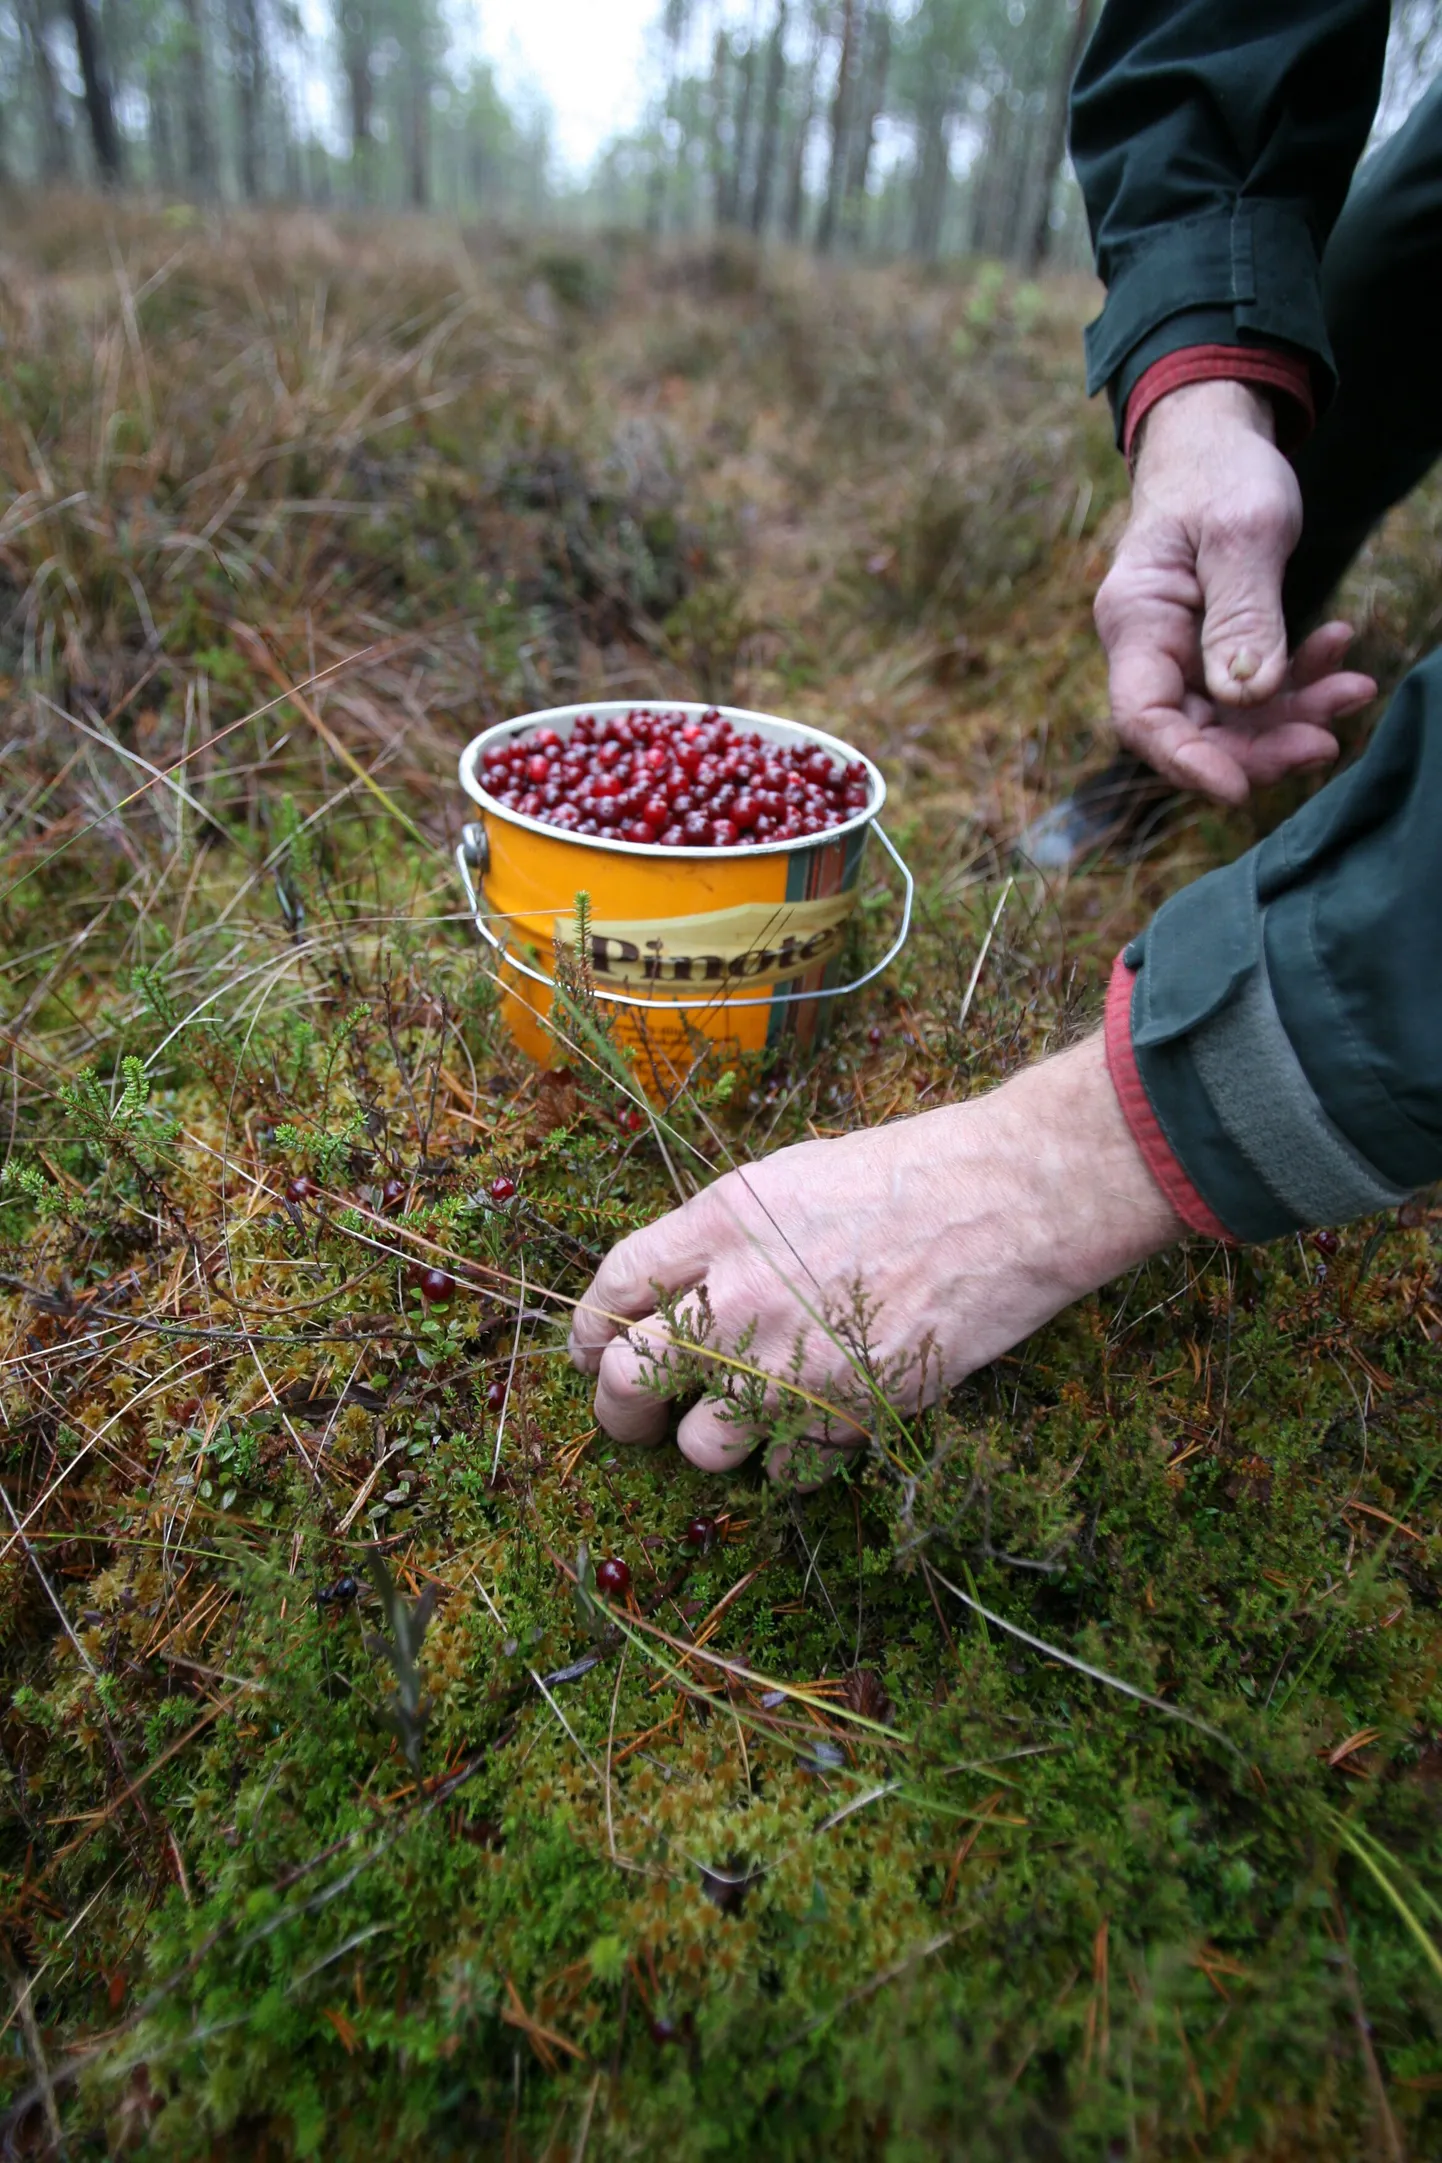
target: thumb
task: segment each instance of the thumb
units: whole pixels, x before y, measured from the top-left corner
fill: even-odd
[[[1199,539],[1196,566],[1204,607],[1201,646],[1207,692],[1219,704],[1235,707],[1262,704],[1282,689],[1288,666],[1288,645],[1281,598],[1283,574],[1300,529],[1300,498],[1294,476],[1279,458],[1279,470],[1252,500],[1207,523]]]

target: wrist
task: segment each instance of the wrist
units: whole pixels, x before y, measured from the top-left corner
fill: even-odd
[[[1089,1289],[1134,1266],[1185,1236],[1186,1226],[1152,1172],[1134,1136],[1109,1071],[1103,1034],[1099,1031],[1025,1074],[1033,1102],[1019,1107],[1030,1114],[1037,1132],[1034,1163],[1043,1245],[1043,1263],[1068,1278],[1081,1274]]]
[[[959,1215],[976,1220],[979,1179],[992,1186],[991,1233],[998,1269],[1010,1264],[1051,1312],[1122,1273],[1183,1237],[1187,1227],[1153,1175],[1134,1137],[1109,1072],[1101,1032],[1017,1075],[990,1095],[936,1115],[959,1121],[955,1164],[966,1193]],[[980,1119],[990,1125],[989,1145],[978,1153],[976,1125]]]
[[[1180,455],[1193,461],[1202,447],[1209,453],[1232,437],[1258,438],[1273,446],[1277,439],[1275,410],[1266,392],[1244,382],[1227,380],[1188,383],[1171,390],[1148,407],[1130,438],[1133,476],[1140,482],[1149,470]]]
[[[1155,361],[1136,379],[1127,395],[1121,430],[1121,447],[1130,464],[1135,461],[1142,425],[1153,408],[1182,388],[1227,383],[1249,386],[1265,398],[1274,439],[1288,455],[1304,441],[1316,422],[1316,406],[1311,367],[1305,354],[1278,347],[1202,343],[1170,350]]]

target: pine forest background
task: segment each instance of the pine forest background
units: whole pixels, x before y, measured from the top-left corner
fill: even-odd
[[[1099,0],[662,0],[646,60],[652,92],[640,125],[608,143],[587,175],[558,174],[551,116],[540,93],[507,99],[489,62],[475,57],[476,8],[446,13],[439,0],[275,0],[12,0],[0,9],[0,182],[23,185],[96,184],[200,201],[307,202],[323,208],[436,210],[508,221],[605,221],[662,234],[729,226],[834,253],[995,256],[1034,270],[1046,261],[1077,269],[1087,262],[1084,220],[1065,157],[1066,94]],[[1405,111],[1436,65],[1439,16],[1436,0],[1417,0],[1398,9],[1381,133]]]

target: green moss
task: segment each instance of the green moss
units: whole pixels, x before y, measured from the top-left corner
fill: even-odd
[[[835,1484],[807,1497],[608,1443],[563,1352],[565,1314],[606,1244],[674,1198],[652,1137],[623,1132],[606,1055],[542,1083],[511,1048],[442,855],[456,741],[499,711],[662,671],[724,667],[749,703],[789,699],[884,755],[927,901],[905,961],[811,1064],[773,1060],[676,1108],[677,1147],[696,1166],[971,1092],[1085,1025],[1115,947],[1179,879],[1246,844],[1246,823],[1218,816],[1152,860],[1010,899],[961,1034],[960,998],[995,902],[996,793],[1089,756],[1097,707],[1084,484],[1116,485],[1078,391],[1057,392],[1074,326],[1069,288],[934,288],[722,280],[608,258],[585,350],[494,363],[494,310],[457,354],[443,417],[360,449],[339,430],[359,391],[408,374],[450,295],[407,258],[347,283],[334,330],[355,380],[330,421],[293,264],[278,241],[250,264],[279,324],[280,366],[322,413],[302,454],[258,464],[227,527],[211,378],[253,334],[229,258],[196,245],[186,347],[153,359],[153,391],[174,432],[173,495],[193,485],[230,569],[162,587],[167,693],[126,708],[139,756],[184,769],[197,814],[154,789],[100,813],[65,734],[32,745],[37,812],[1,877],[19,1172],[0,1197],[4,1491],[26,1529],[0,1556],[0,1902],[35,2033],[12,2021],[0,2076],[21,2140],[39,2139],[38,2046],[73,2154],[822,2158],[1369,2157],[1386,2120],[1419,2157],[1442,2139],[1437,1808],[1442,1751],[1436,1210],[1245,1256],[1179,1251],[1078,1307]],[[647,335],[668,352],[686,334],[727,354],[735,440],[806,502],[807,541],[838,575],[796,577],[795,534],[747,534],[703,413],[676,424],[689,493],[657,511],[604,463]],[[43,418],[58,482],[90,457],[79,352],[59,318],[12,393]],[[305,700],[437,846],[423,849],[341,762],[233,626],[243,570],[289,681],[366,651]],[[69,558],[88,666],[121,668],[133,627],[104,553]],[[963,439],[994,398],[982,465],[935,496],[921,481],[937,410]],[[903,602],[845,614],[845,562],[903,536]],[[409,1616],[434,1587],[404,1718],[395,1603],[365,1570],[379,1546]],[[619,1629],[589,1589],[583,1557],[625,1556],[641,1612]],[[1078,464],[1068,475],[1031,409],[1049,384]],[[282,511],[300,486],[321,500],[376,499],[376,517]],[[406,1273],[442,1260],[459,1289],[427,1310]],[[985,346],[987,373],[953,387],[959,331]],[[961,586],[933,612],[925,580],[959,555]],[[269,381],[246,410],[290,445]],[[896,326],[916,307],[914,382],[896,358]],[[874,951],[891,906],[877,890],[861,935]],[[682,1533],[704,1511],[722,1536],[698,1553]],[[285,1202],[301,1167],[325,1193]],[[130,245],[174,249],[161,220]]]

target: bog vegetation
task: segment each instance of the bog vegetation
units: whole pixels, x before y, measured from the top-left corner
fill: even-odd
[[[973,1093],[1092,1022],[1111,955],[1174,885],[1247,844],[1249,819],[1189,811],[1134,855],[1051,885],[1010,861],[1017,831],[1100,754],[1103,685],[1087,610],[1123,497],[1107,419],[1078,390],[1083,281],[821,266],[743,241],[470,241],[440,226],[166,214],[53,196],[10,226],[1,298],[4,1184],[0,1191],[0,1939],[6,1982],[0,2073],[8,2152],[216,2157],[1422,2157],[1442,2147],[1441,1291],[1432,1207],[1248,1254],[1191,1245],[1085,1303],[816,1494],[609,1445],[563,1352],[566,1312],[606,1244],[733,1159]],[[511,1050],[451,872],[457,749],[487,721],[562,699],[650,694],[720,697],[817,721],[882,761],[923,901],[909,950],[810,1063],[763,1062],[649,1115],[590,1035],[542,1075]],[[1436,627],[1437,492],[1399,514],[1355,574],[1368,658],[1391,681]],[[859,939],[877,952],[895,900],[874,864]]]

